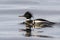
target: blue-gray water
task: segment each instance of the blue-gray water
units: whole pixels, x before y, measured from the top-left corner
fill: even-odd
[[[37,29],[33,29],[35,30],[31,33],[34,35],[38,35],[36,34],[43,35],[51,36],[54,38],[50,38],[36,37],[34,36],[30,37],[26,37],[24,36],[25,32],[21,31],[19,33],[19,29],[24,29],[25,27],[25,25],[18,24],[20,23],[26,20],[24,19],[26,18],[20,18],[17,16],[23,15],[26,11],[30,11],[33,15],[35,20],[37,18],[42,18],[53,22],[60,23],[60,0],[0,0],[0,40],[59,40],[60,38],[60,24],[53,25],[53,27],[51,28],[47,28]],[[36,31],[44,31],[41,33]],[[33,19],[33,18],[32,17],[32,19]]]

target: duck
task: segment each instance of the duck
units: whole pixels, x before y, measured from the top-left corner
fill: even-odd
[[[56,23],[52,22],[51,22],[45,19],[43,19],[41,18],[32,20],[30,19],[34,16],[28,11],[26,12],[25,13],[25,14],[21,16],[18,17],[24,17],[28,20],[30,20],[29,22],[34,25],[31,26],[34,28],[42,28],[47,27],[51,27]],[[26,22],[22,22],[21,24],[26,24]]]

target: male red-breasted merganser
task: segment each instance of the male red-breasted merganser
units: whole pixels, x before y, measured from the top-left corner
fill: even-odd
[[[52,27],[52,25],[56,23],[52,22],[51,22],[47,20],[43,19],[37,19],[29,21],[32,25],[33,24],[32,26],[35,28],[39,28],[48,27]],[[22,16],[18,16],[20,17],[24,17],[28,20],[29,20],[33,17],[31,13],[28,11]],[[21,23],[24,24],[26,24],[26,22]]]

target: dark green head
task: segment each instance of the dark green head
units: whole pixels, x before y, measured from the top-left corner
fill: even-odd
[[[25,17],[27,19],[31,19],[32,15],[28,10],[23,16],[18,16],[21,17]]]
[[[33,16],[32,15],[31,13],[27,11],[24,15],[25,18],[29,19]]]

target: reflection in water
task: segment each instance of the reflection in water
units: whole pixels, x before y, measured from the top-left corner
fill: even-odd
[[[40,37],[49,38],[54,38],[52,36],[42,35],[31,35],[34,36]]]
[[[49,38],[53,38],[55,37],[44,35],[32,35],[31,32],[33,30],[21,29],[19,30],[21,31],[25,31],[26,32],[25,36],[27,37],[34,36],[38,37]],[[40,33],[44,31],[39,31]]]
[[[24,29],[20,29],[20,31],[25,31],[26,32],[25,36],[27,37],[34,36],[38,37],[49,38],[54,38],[54,37],[46,35],[32,35],[31,33],[32,29],[31,31]],[[41,30],[40,32],[42,32]]]

